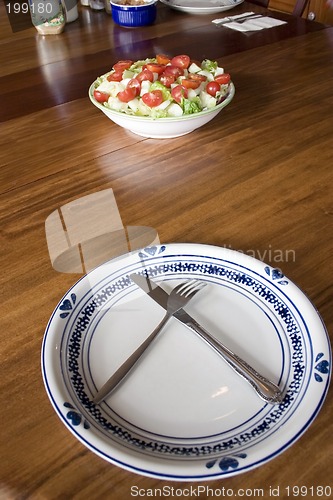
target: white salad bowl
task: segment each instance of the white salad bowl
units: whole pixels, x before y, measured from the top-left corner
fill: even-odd
[[[222,109],[230,103],[234,96],[235,92],[235,87],[231,81],[229,85],[229,92],[223,101],[215,107],[192,114],[185,115],[178,117],[171,117],[155,118],[142,116],[129,115],[119,111],[112,110],[106,107],[95,99],[93,93],[98,81],[96,81],[89,87],[89,96],[92,103],[98,108],[111,120],[118,125],[128,130],[133,133],[144,137],[160,139],[167,138],[175,138],[189,133],[201,127],[210,121],[218,115]]]

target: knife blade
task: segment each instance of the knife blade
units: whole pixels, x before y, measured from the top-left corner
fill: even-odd
[[[193,299],[193,298],[205,285],[204,281],[198,282],[195,280],[191,280],[188,282],[182,283],[174,288],[170,295],[162,293],[162,289],[157,290],[158,298],[163,302],[167,297],[166,309],[166,313],[163,318],[150,334],[132,353],[117,369],[108,379],[98,391],[93,398],[93,403],[98,404],[108,396],[129,373],[139,360],[146,350],[155,339],[176,311]],[[150,282],[146,284],[150,287]]]
[[[283,398],[282,392],[278,386],[259,373],[251,366],[214,337],[207,331],[190,315],[182,308],[172,315],[175,318],[193,332],[197,334],[211,347],[244,379],[252,386],[261,399],[271,404],[278,404],[282,402]],[[151,280],[147,277],[139,274],[131,274],[130,277],[133,282],[162,307],[167,310],[168,293],[155,282]]]
[[[212,23],[219,27],[220,26],[229,23],[233,22],[237,22],[241,23],[252,19],[263,17],[263,16],[264,15],[253,12],[249,12],[245,13],[233,16],[227,16],[222,18],[216,19],[213,20]]]

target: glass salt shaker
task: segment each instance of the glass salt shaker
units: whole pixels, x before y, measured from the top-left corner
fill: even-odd
[[[32,22],[35,27],[40,34],[45,35],[59,34],[64,30],[66,22],[64,9],[61,0],[29,0],[29,6]]]

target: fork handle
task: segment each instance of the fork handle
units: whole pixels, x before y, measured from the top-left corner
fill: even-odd
[[[143,342],[124,362],[113,374],[105,383],[92,400],[95,404],[99,404],[103,400],[110,394],[129,372],[140,358],[170,318],[171,316],[168,312],[161,321],[153,331]]]
[[[230,366],[252,386],[260,397],[267,402],[273,404],[277,404],[281,403],[283,399],[283,395],[278,386],[259,373],[245,361],[216,339],[210,334],[198,323],[193,319],[190,321],[186,321],[186,326],[195,332],[213,348],[217,353],[221,355]]]

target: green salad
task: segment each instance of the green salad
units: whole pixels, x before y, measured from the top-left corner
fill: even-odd
[[[231,80],[229,73],[225,73],[224,69],[218,66],[217,62],[206,59],[201,62],[192,61],[188,55],[180,55],[173,57],[159,54],[155,57],[137,61],[127,60],[119,61],[113,65],[112,70],[97,79],[93,93],[94,99],[107,108],[130,115],[145,116],[156,118],[175,117],[196,113],[213,108],[227,97]]]

